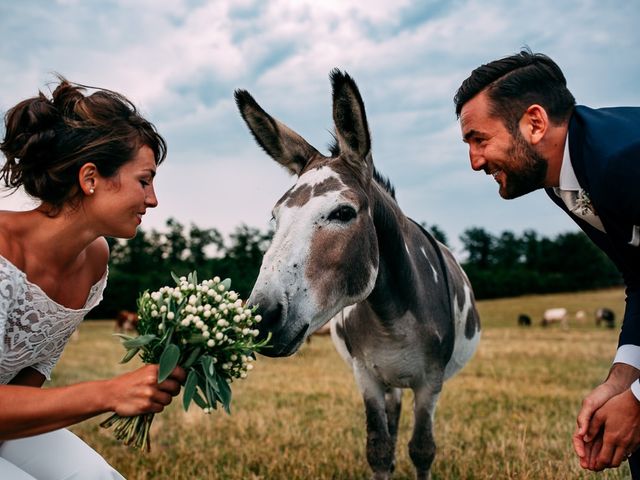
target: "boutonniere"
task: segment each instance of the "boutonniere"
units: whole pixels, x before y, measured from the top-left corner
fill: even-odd
[[[597,214],[590,199],[588,193],[583,189],[579,189],[576,200],[576,210],[583,216],[591,214],[597,216]]]

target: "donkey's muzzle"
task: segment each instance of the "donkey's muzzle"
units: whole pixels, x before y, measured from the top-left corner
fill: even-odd
[[[299,347],[303,340],[309,325],[299,331],[293,331],[289,326],[283,317],[284,311],[283,305],[279,302],[271,304],[265,301],[257,302],[258,307],[256,312],[262,316],[262,321],[256,326],[259,332],[257,340],[262,340],[271,335],[268,345],[260,351],[261,354],[271,357],[281,357],[293,354]]]

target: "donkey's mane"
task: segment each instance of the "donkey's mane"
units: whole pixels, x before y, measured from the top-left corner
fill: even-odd
[[[395,193],[395,189],[390,180],[379,172],[375,166],[373,168],[373,178],[375,182],[379,185],[396,201]],[[332,157],[336,157],[340,155],[340,149],[338,141],[334,133],[332,133],[333,141],[328,147]]]

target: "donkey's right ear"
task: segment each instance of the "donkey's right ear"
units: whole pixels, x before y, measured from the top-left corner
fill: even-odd
[[[310,159],[320,153],[298,134],[265,112],[246,90],[235,90],[236,103],[243,118],[257,142],[272,158],[285,167],[293,174],[299,175]]]

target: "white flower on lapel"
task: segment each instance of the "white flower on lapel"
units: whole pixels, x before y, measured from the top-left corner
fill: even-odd
[[[588,194],[584,189],[580,189],[577,194],[575,211],[580,214],[584,216],[591,214],[592,215],[597,215]]]

